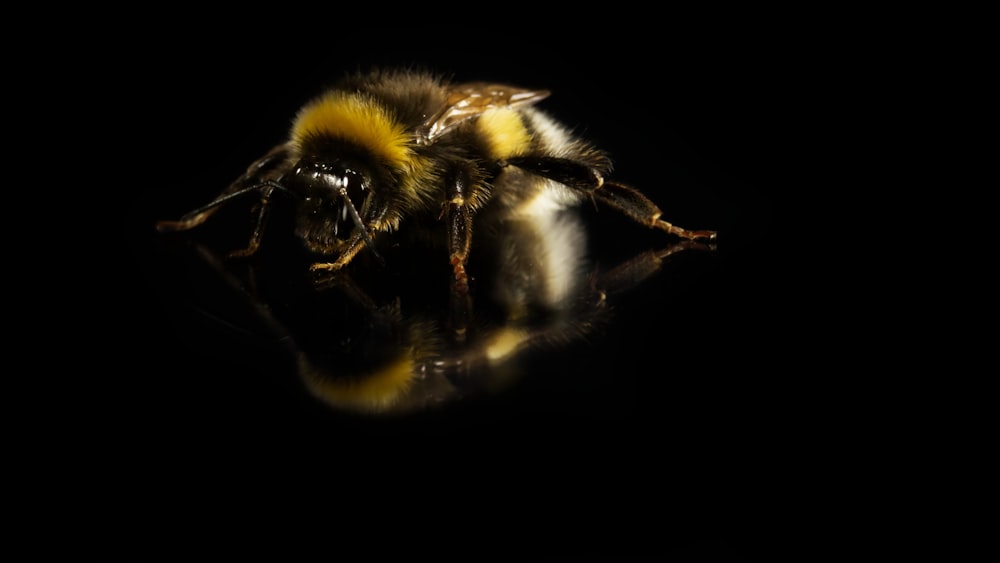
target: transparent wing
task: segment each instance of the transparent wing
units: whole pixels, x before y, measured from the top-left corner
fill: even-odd
[[[550,92],[546,90],[532,90],[506,85],[481,82],[457,84],[451,89],[444,105],[439,111],[429,116],[418,132],[418,142],[429,145],[442,135],[465,121],[477,116],[490,109],[506,107],[518,107],[533,104],[549,96]]]

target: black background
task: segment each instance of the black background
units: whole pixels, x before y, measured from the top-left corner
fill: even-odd
[[[101,433],[115,453],[199,482],[277,463],[319,489],[334,488],[353,500],[370,495],[385,507],[405,497],[407,518],[446,499],[451,519],[484,504],[516,511],[521,534],[552,539],[551,549],[606,548],[620,554],[670,554],[682,559],[754,560],[791,549],[785,526],[812,501],[813,469],[836,444],[837,394],[831,373],[838,360],[818,353],[812,319],[826,308],[823,297],[803,290],[817,275],[800,228],[816,215],[814,194],[830,191],[832,173],[825,161],[830,126],[840,127],[852,92],[840,80],[846,70],[834,47],[816,40],[809,25],[793,32],[778,25],[671,21],[651,35],[611,18],[532,25],[523,13],[499,30],[428,20],[409,32],[361,24],[359,18],[250,29],[244,25],[157,37],[157,49],[137,48],[134,64],[122,64],[128,84],[113,96],[114,127],[121,133],[115,154],[128,179],[118,247],[134,269],[120,281],[125,314],[109,338],[129,352],[112,360],[120,377],[102,389]],[[208,201],[254,159],[283,138],[297,107],[342,73],[369,66],[419,64],[463,79],[505,82],[552,90],[542,107],[567,124],[575,125],[614,157],[617,177],[642,189],[676,225],[720,231],[717,251],[682,255],[669,261],[659,275],[622,298],[610,333],[558,352],[545,363],[563,370],[532,373],[507,396],[424,416],[369,420],[331,412],[307,398],[276,356],[227,334],[186,325],[161,275],[153,224]],[[546,514],[570,520],[576,531],[563,536],[545,531]],[[643,245],[645,233],[631,233],[623,239]],[[797,536],[814,531],[800,520]]]

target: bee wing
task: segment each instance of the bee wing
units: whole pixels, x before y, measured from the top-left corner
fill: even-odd
[[[533,104],[549,96],[550,92],[546,90],[532,90],[506,85],[481,82],[457,84],[449,90],[444,106],[440,110],[428,117],[420,129],[419,140],[422,144],[430,144],[442,135],[465,121],[477,116],[490,109],[506,107],[516,107]]]

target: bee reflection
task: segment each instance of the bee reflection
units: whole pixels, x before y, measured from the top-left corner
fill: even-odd
[[[451,270],[437,258],[439,251],[415,230],[380,246],[381,261],[361,259],[342,270],[318,279],[307,273],[308,255],[295,252],[294,240],[277,240],[250,259],[226,259],[209,244],[199,244],[203,257],[238,290],[250,296],[262,321],[284,336],[305,389],[322,402],[337,409],[367,413],[404,413],[418,411],[470,397],[497,393],[531,370],[521,363],[526,350],[557,350],[559,346],[596,331],[611,319],[610,297],[637,285],[659,270],[664,259],[680,250],[708,248],[699,242],[679,240],[659,250],[643,252],[607,269],[598,268],[590,257],[584,221],[576,210],[526,206],[482,220],[479,241],[469,265],[471,284],[467,329],[459,339],[449,325],[453,308],[447,288]]]

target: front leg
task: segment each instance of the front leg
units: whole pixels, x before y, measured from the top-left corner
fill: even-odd
[[[256,221],[247,247],[230,252],[229,257],[245,257],[253,255],[259,248],[269,209],[271,196],[275,190],[286,190],[278,182],[288,166],[289,145],[277,145],[249,166],[243,174],[234,181],[215,199],[209,203],[184,215],[180,220],[164,220],[156,222],[156,229],[160,232],[186,231],[198,227],[206,222],[224,205],[246,195],[259,194],[260,200]]]
[[[260,200],[257,206],[257,215],[247,247],[229,252],[227,256],[231,258],[252,256],[259,249],[268,215],[271,197],[275,189],[285,189],[280,185],[268,180],[258,183],[227,193],[208,204],[186,214],[179,220],[161,220],[156,223],[156,227],[159,232],[167,232],[191,230],[205,223],[226,202],[250,193],[259,192]]]
[[[274,186],[268,185],[262,189],[258,214],[247,248],[232,251],[227,255],[231,258],[252,256],[256,253],[260,246],[266,224],[271,203],[271,197],[274,190]]]
[[[358,252],[364,248],[366,244],[366,240],[370,240],[370,236],[366,237],[364,229],[356,229],[355,231],[347,241],[343,249],[334,261],[330,262],[314,262],[310,267],[310,271],[314,274],[321,276],[325,273],[331,273],[339,271],[352,261]],[[324,278],[318,277],[316,282],[321,282]]]
[[[310,271],[317,276],[316,281],[321,282],[326,274],[334,273],[339,271],[349,264],[362,249],[368,248],[379,265],[384,265],[383,257],[376,251],[374,239],[377,233],[388,230],[389,226],[386,221],[387,211],[386,207],[381,207],[374,214],[370,214],[367,220],[355,215],[356,227],[337,255],[335,261],[315,262],[310,267]]]

